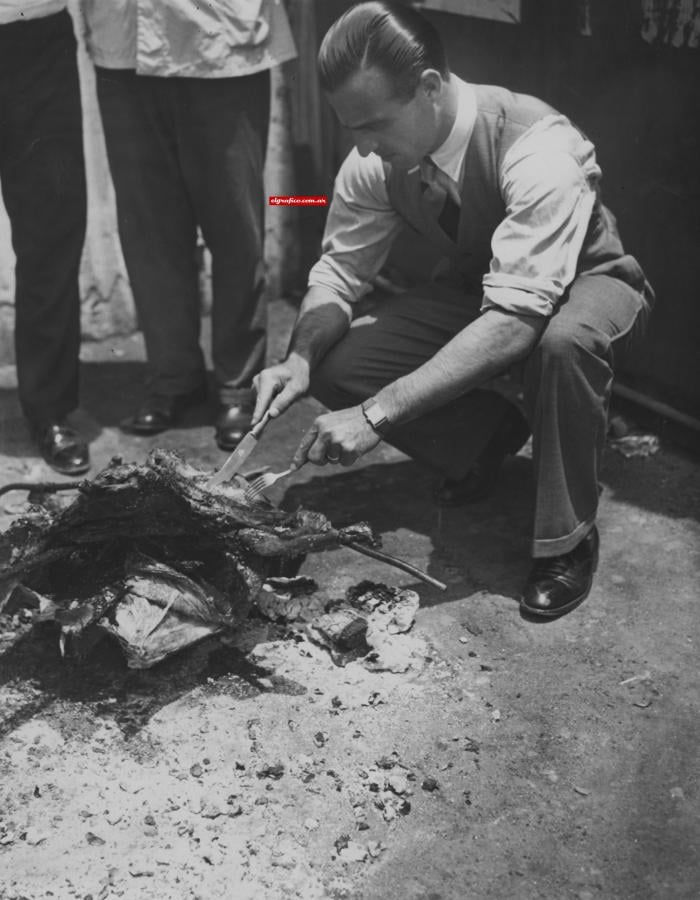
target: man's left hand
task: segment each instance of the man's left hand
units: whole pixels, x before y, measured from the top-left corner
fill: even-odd
[[[297,467],[308,461],[318,465],[325,465],[329,463],[350,466],[360,457],[375,447],[381,439],[368,422],[360,405],[350,408],[321,415],[316,419],[299,446],[291,464]]]

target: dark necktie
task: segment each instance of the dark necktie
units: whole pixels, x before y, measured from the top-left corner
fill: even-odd
[[[458,235],[460,214],[460,208],[449,193],[447,193],[443,207],[438,218],[438,223],[447,236],[456,243]]]
[[[437,167],[430,157],[426,157],[422,162],[421,167],[424,179],[428,185],[444,195],[444,201],[437,219],[439,226],[443,231],[453,242],[457,241],[461,208],[457,200],[458,194],[457,187],[447,174]]]

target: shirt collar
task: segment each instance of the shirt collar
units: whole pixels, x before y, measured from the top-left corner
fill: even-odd
[[[467,149],[473,130],[476,117],[476,98],[473,86],[451,74],[457,85],[457,106],[456,117],[450,132],[445,140],[430,156],[434,163],[454,181],[458,184],[461,183],[463,167]]]

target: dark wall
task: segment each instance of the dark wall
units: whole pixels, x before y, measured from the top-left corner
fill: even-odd
[[[595,143],[603,173],[603,199],[617,216],[626,249],[639,259],[657,293],[657,304],[645,346],[620,377],[625,383],[700,418],[700,49],[674,48],[664,44],[650,45],[641,39],[641,0],[592,1],[592,36],[581,36],[577,30],[577,0],[523,0],[523,22],[517,26],[446,13],[428,13],[443,36],[452,70],[469,81],[498,84],[537,95],[573,119]],[[323,0],[317,3],[319,34],[350,4],[344,0]],[[345,143],[338,141],[339,163]]]

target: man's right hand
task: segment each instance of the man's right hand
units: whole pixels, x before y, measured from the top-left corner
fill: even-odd
[[[283,413],[298,399],[307,393],[310,385],[310,367],[308,362],[299,355],[292,353],[285,361],[265,369],[253,378],[253,383],[257,393],[256,403],[251,425],[257,424],[268,410],[272,419]]]

